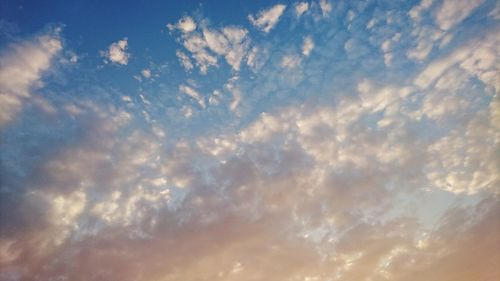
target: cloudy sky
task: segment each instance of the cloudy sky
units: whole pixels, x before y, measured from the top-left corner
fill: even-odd
[[[275,281],[394,280],[500,281],[500,2],[493,0],[403,0],[211,1],[11,1],[0,1],[0,280],[113,280],[134,281],[271,280]]]

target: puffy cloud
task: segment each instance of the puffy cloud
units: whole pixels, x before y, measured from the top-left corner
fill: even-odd
[[[150,77],[151,79],[151,70],[149,69],[144,69],[141,71],[141,75],[144,77],[149,79]]]
[[[484,3],[484,0],[457,0],[459,1],[451,0],[445,0],[437,12],[436,17],[436,21],[439,26],[442,30],[448,30],[452,28],[461,22],[465,19],[479,6]]]
[[[206,107],[205,100],[197,91],[190,87],[185,85],[180,85],[179,88],[180,91],[185,94],[196,100],[201,107],[204,108]]]
[[[177,24],[173,25],[174,24],[166,24],[170,31],[171,30],[177,29],[186,34],[192,32],[196,29],[197,25],[194,20],[190,17],[189,16],[185,16],[179,20]]]
[[[420,22],[421,20],[422,13],[429,9],[432,5],[434,1],[432,0],[422,0],[419,4],[413,7],[409,12],[410,17],[416,22]]]
[[[472,279],[495,276],[495,264],[477,263],[481,253],[498,258],[494,246],[499,242],[494,230],[499,201],[493,197],[470,208],[452,207],[431,231],[422,226],[408,206],[397,208],[397,195],[409,196],[429,183],[438,184],[441,177],[457,174],[463,180],[450,182],[455,187],[477,185],[479,191],[495,193],[494,170],[494,131],[484,132],[485,121],[474,121],[434,142],[414,136],[403,106],[414,90],[391,85],[381,87],[367,80],[362,80],[352,98],[345,98],[335,106],[308,104],[288,106],[260,116],[237,132],[201,136],[192,141],[181,139],[166,149],[153,132],[130,130],[131,117],[127,112],[108,110],[84,113],[91,121],[83,131],[82,142],[68,147],[40,164],[40,175],[34,183],[40,191],[31,200],[45,202],[47,219],[23,237],[7,236],[1,241],[3,277],[13,275],[28,279],[43,278],[146,280],[199,280],[205,278],[224,280],[252,280],[266,278],[277,280],[312,280],[337,276],[339,280],[371,278],[375,280],[416,280],[415,272],[426,274],[430,270],[439,276],[466,276]],[[392,120],[391,124],[373,130],[374,123],[378,120]],[[395,209],[404,213],[400,216],[381,218]],[[465,146],[456,146],[462,134],[468,137]],[[436,177],[428,171],[443,171]],[[473,265],[464,271],[463,262]],[[440,169],[424,169],[436,164]],[[489,117],[480,113],[479,120]],[[236,85],[236,78],[228,82]]]
[[[447,56],[431,62],[416,78],[414,82],[417,86],[424,88],[429,86],[451,68],[458,65],[461,68],[467,71],[478,78],[487,85],[494,87],[498,90],[500,86],[499,76],[494,74],[498,72],[498,54],[500,54],[500,49],[498,46],[498,32],[493,31],[488,33],[482,38],[478,40],[473,40],[459,47]]]
[[[207,27],[202,28],[202,32],[195,32],[194,29],[181,35],[180,39],[183,45],[189,52],[199,68],[202,74],[206,74],[210,66],[218,66],[218,56],[223,56],[228,64],[236,71],[239,71],[241,63],[246,56],[249,48],[250,42],[248,35],[248,31],[244,28],[233,26],[227,26],[219,30],[211,29]],[[176,54],[185,70],[189,71],[194,67],[188,55],[178,49]]]
[[[298,17],[299,17],[303,14],[309,10],[309,3],[307,2],[300,2],[295,4],[295,12],[297,16]]]
[[[496,148],[499,144],[499,135],[494,126],[494,124],[490,124],[488,115],[478,117],[469,121],[462,129],[456,130],[429,147],[429,151],[434,156],[427,167],[429,180],[437,187],[453,192],[460,193],[464,192],[472,194],[478,192],[482,189],[489,189],[493,190],[500,182],[498,175],[500,171],[495,154]]]
[[[281,67],[290,69],[294,68],[299,65],[300,65],[301,61],[301,58],[297,55],[292,54],[283,56],[281,62]]]
[[[236,77],[232,77],[225,86],[231,93],[233,97],[233,99],[230,104],[230,110],[234,112],[237,108],[239,104],[241,101],[241,93],[239,89],[236,84],[237,81],[239,77],[235,76]]]
[[[323,15],[326,15],[330,13],[332,9],[331,3],[327,0],[320,0],[319,4]]]
[[[302,54],[306,56],[309,56],[311,52],[314,47],[314,43],[311,37],[310,36],[306,36],[308,37],[305,37],[303,42],[302,49]]]
[[[181,64],[186,71],[188,71],[194,68],[194,67],[189,57],[183,52],[179,50],[176,51],[176,55],[181,63]]]
[[[206,74],[209,66],[217,66],[218,61],[216,56],[210,54],[206,48],[207,44],[203,37],[198,34],[193,34],[183,39],[185,40],[183,43],[184,47],[190,52],[191,52],[193,57],[201,72],[201,73]],[[184,60],[181,61],[184,63]]]
[[[114,95],[113,100],[97,99],[95,104],[78,95],[58,100],[64,110],[57,112],[58,121],[46,126],[64,137],[54,142],[45,142],[39,132],[29,126],[6,132],[4,151],[20,149],[30,156],[18,173],[10,161],[2,161],[2,186],[0,193],[0,279],[5,280],[318,280],[497,280],[500,275],[498,268],[498,172],[499,108],[497,69],[498,46],[496,32],[483,33],[464,44],[438,51],[425,65],[405,64],[404,79],[387,81],[373,73],[383,68],[378,51],[388,55],[407,52],[403,47],[411,38],[389,32],[379,36],[380,22],[367,31],[361,14],[349,23],[372,35],[363,38],[355,28],[351,37],[342,39],[323,29],[315,36],[315,53],[303,67],[283,71],[284,51],[269,42],[247,45],[245,52],[230,52],[250,39],[242,27],[213,28],[201,22],[199,28],[180,30],[179,42],[187,48],[176,54],[187,69],[217,66],[218,58],[224,58],[232,68],[229,80],[213,80],[219,73],[182,84],[174,84],[182,96],[169,97],[183,103],[191,98],[203,108],[227,102],[228,113],[214,108],[195,112],[195,103],[164,105],[158,97],[141,88],[140,94]],[[304,57],[302,35],[282,46],[293,48],[284,66],[296,67]],[[281,77],[303,71],[305,78],[293,86]],[[236,72],[243,60],[254,72]],[[165,111],[174,111],[180,121],[165,118]],[[39,145],[25,150],[23,141]],[[57,127],[68,123],[70,132]]]
[[[108,51],[101,51],[101,55],[105,57],[107,61],[123,65],[127,65],[130,57],[130,53],[127,53],[128,40],[129,39],[125,38],[117,42],[113,43],[109,46]]]
[[[34,96],[31,91],[44,85],[41,79],[44,72],[50,69],[54,58],[62,49],[62,44],[59,35],[60,30],[57,28],[46,33],[37,35],[32,38],[12,44],[5,49],[1,54],[0,75],[0,127],[4,126],[9,122],[13,120],[17,114],[22,108],[22,104]]]
[[[262,68],[266,62],[268,58],[268,53],[260,48],[256,46],[254,46],[248,53],[246,62],[247,64],[254,72]]]
[[[286,5],[282,4],[278,4],[266,10],[261,11],[255,16],[250,14],[248,17],[251,23],[257,28],[266,33],[267,33],[276,25],[286,8]]]
[[[234,70],[238,71],[242,60],[246,56],[249,44],[249,40],[247,36],[248,31],[244,28],[232,27],[224,27],[221,34],[217,31],[208,29],[203,29],[203,34],[208,47],[216,54],[225,56],[227,62]]]

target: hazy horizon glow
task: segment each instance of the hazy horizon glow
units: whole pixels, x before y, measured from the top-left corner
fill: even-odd
[[[276,1],[170,1],[139,3],[47,0],[0,2],[0,281],[62,280],[181,281],[218,280],[335,281],[500,280],[500,254],[499,148],[500,138],[500,2],[492,0],[352,1],[348,0]]]

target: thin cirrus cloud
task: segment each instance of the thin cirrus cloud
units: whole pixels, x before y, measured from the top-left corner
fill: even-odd
[[[457,8],[445,0],[381,6],[374,2],[322,1],[292,3],[289,14],[284,3],[261,7],[253,3],[231,17],[221,19],[206,6],[157,22],[169,22],[166,34],[158,32],[158,40],[131,32],[125,39],[103,38],[102,55],[109,64],[103,66],[95,50],[80,47],[70,29],[50,27],[30,36],[18,36],[0,49],[0,125],[2,129],[0,208],[0,280],[311,280],[497,280],[500,276],[498,215],[500,211],[498,150],[500,126],[499,33],[494,15],[495,1],[458,1]],[[258,11],[248,20],[247,11]]]

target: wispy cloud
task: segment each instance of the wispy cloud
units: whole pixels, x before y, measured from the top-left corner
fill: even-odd
[[[260,11],[257,15],[249,15],[248,17],[251,23],[257,28],[266,33],[270,32],[270,31],[278,22],[280,18],[285,10],[287,6],[283,4],[278,4],[268,9]]]

